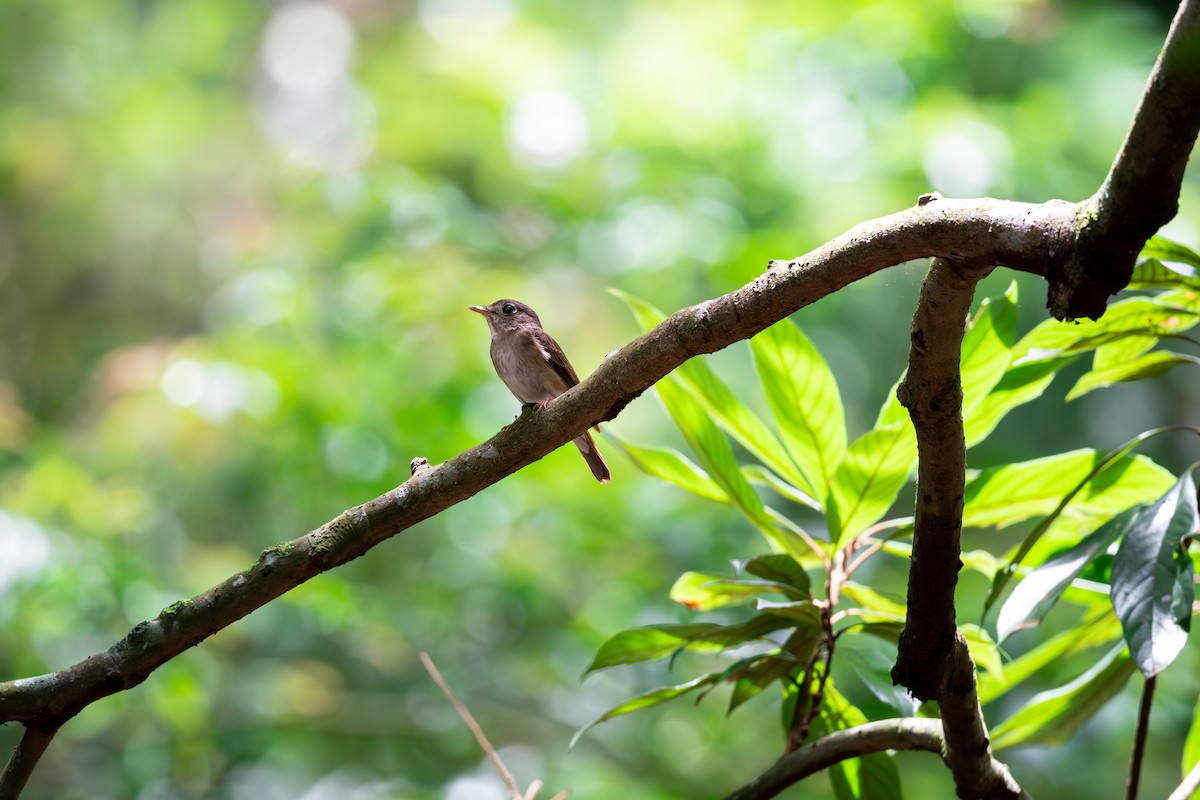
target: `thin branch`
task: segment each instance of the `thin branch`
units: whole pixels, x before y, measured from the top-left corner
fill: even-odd
[[[1180,784],[1171,794],[1167,800],[1189,800],[1196,791],[1200,789],[1200,762],[1197,762],[1188,773]]]
[[[863,725],[829,734],[782,757],[763,773],[748,783],[728,795],[724,800],[761,800],[775,796],[798,781],[847,759],[890,750],[921,750],[940,754],[944,746],[940,721],[934,719],[912,718],[897,718],[867,723]]]
[[[423,666],[470,730],[507,787],[513,800],[527,800],[519,789],[511,773],[504,764],[471,713],[455,694],[443,678],[430,656],[425,652],[420,652],[419,656]],[[537,789],[531,786],[530,799],[536,794]]]
[[[58,730],[58,726],[46,727],[32,725],[27,726],[4,771],[0,778],[0,800],[17,800],[36,766]]]
[[[1126,800],[1136,800],[1138,791],[1151,710],[1151,704],[1156,686],[1156,676],[1148,676],[1145,681],[1138,714],[1129,774],[1125,796]]]

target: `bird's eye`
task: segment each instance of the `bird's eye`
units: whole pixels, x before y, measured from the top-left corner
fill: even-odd
[[[516,310],[515,305],[511,303],[507,303],[502,306],[502,313],[507,316],[513,314]]]

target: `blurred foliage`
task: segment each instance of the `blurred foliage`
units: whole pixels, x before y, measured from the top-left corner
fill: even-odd
[[[910,205],[920,193],[1080,199],[1096,189],[1118,147],[1166,28],[1173,4],[1068,0],[686,4],[661,0],[564,4],[533,0],[351,0],[286,3],[0,0],[0,678],[57,670],[112,643],[139,621],[247,566],[259,552],[403,481],[416,454],[437,463],[489,436],[518,410],[488,363],[486,330],[464,306],[513,295],[532,304],[583,374],[637,331],[604,288],[616,287],[671,311],[738,287],[773,259],[796,256],[860,221]],[[695,621],[666,596],[675,575],[754,556],[762,547],[739,513],[664,487],[613,453],[614,483],[599,488],[569,448],[271,605],[162,668],[141,687],[94,705],[63,729],[31,783],[29,797],[324,798],[360,791],[386,797],[496,798],[499,785],[464,728],[419,666],[416,651],[428,650],[525,785],[535,777],[588,798],[622,790],[646,798],[708,795],[735,787],[778,755],[777,708],[753,699],[728,723],[716,704],[653,711],[596,729],[568,754],[570,732],[629,695],[663,683],[661,671],[612,670],[577,684],[598,645],[619,630],[641,624]],[[832,365],[852,438],[870,426],[902,363],[921,265],[890,270],[804,311],[796,320]],[[976,468],[1118,443],[1153,424],[1193,422],[1200,395],[1194,369],[1092,393],[1063,406],[1064,385],[1015,413],[972,456]],[[1016,771],[1034,795],[1093,797],[1116,779],[1100,765],[1124,763],[1135,696],[1125,693],[1053,755],[1012,753]],[[1195,688],[1161,680],[1146,794],[1164,794],[1177,770]],[[662,444],[670,425],[652,401],[639,400],[608,428],[629,441]],[[908,790],[950,796],[949,781],[937,760],[902,756]],[[1200,241],[1200,181],[1187,179],[1173,239]],[[709,360],[730,386],[752,385],[755,374],[744,345]],[[1020,331],[1042,319],[1040,285],[1021,276]],[[1151,456],[1176,474],[1195,458],[1164,436]],[[1079,664],[1050,660],[1032,681],[1058,686]],[[999,555],[1020,536],[988,533],[967,544]],[[980,293],[1000,295],[1012,277],[999,270]],[[966,576],[962,594],[983,597],[987,581]]]

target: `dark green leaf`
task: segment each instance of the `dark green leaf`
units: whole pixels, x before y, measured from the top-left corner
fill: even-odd
[[[767,580],[787,584],[807,594],[811,588],[808,574],[800,564],[787,553],[758,555],[748,560],[733,562],[739,573],[748,573]]]
[[[592,663],[585,672],[585,676],[597,670],[624,664],[629,664],[668,657],[678,649],[723,626],[713,623],[694,623],[690,624],[668,624],[639,627],[619,632],[604,642],[599,649]],[[723,649],[720,645],[710,644],[704,649],[715,650]]]
[[[1117,515],[1076,545],[1037,568],[1020,581],[1001,608],[997,620],[997,636],[1002,641],[1031,620],[1039,620],[1058,599],[1070,584],[1094,558],[1101,554],[1124,533],[1143,506],[1137,505]]]
[[[624,702],[610,709],[596,719],[582,727],[573,736],[567,749],[572,749],[584,733],[596,725],[613,718],[669,701],[719,681],[719,673],[709,673],[687,683],[655,689]]]
[[[817,624],[806,624],[795,628],[779,651],[765,654],[739,676],[730,700],[729,713],[743,703],[755,696],[776,680],[784,680],[785,716],[789,690],[794,687],[790,679],[795,677],[805,670],[821,641],[822,631]],[[782,621],[788,617],[776,617]]]
[[[1191,618],[1194,595],[1194,567],[1184,548],[1183,540],[1197,531],[1200,523],[1197,513],[1196,488],[1190,472],[1186,472],[1171,490],[1137,516],[1128,529],[1113,561],[1112,600],[1134,662],[1147,677],[1154,676],[1173,661],[1186,642]]]
[[[892,757],[886,753],[876,753],[841,761],[829,768],[831,782],[838,797],[848,800],[899,800],[902,796],[898,770]],[[849,702],[835,687],[831,678],[826,684],[820,716],[826,730],[830,732],[849,729],[867,723],[867,718],[863,712]]]

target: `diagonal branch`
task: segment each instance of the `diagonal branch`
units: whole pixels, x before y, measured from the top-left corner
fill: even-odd
[[[0,800],[16,800],[20,794],[36,766],[58,729],[57,725],[46,726],[42,725],[28,725],[5,768],[0,778]]]
[[[108,649],[58,672],[0,684],[0,721],[61,724],[96,699],[139,685],[158,666],[312,577],[358,557],[386,539],[470,497],[566,443],[597,422],[614,418],[624,406],[690,357],[715,351],[750,337],[797,310],[873,272],[929,254],[1004,262],[1035,272],[1046,263],[1038,254],[1068,250],[1076,206],[1059,201],[1038,205],[998,200],[937,200],[859,226],[804,257],[789,262],[773,261],[766,273],[739,290],[674,314],[654,329],[612,354],[589,378],[536,414],[525,414],[488,441],[435,467],[419,466],[409,481],[372,501],[348,510],[314,531],[264,551],[254,565],[188,601],[173,604]]]
[[[938,720],[918,718],[899,718],[871,722],[852,728],[831,733],[781,758],[763,773],[748,783],[728,795],[724,800],[763,800],[777,795],[788,787],[807,777],[847,759],[892,750],[918,750],[941,754],[944,745],[942,727]]]

